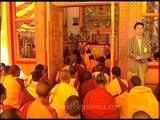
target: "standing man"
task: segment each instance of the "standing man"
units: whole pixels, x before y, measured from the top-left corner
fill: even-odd
[[[140,22],[137,22],[134,26],[135,34],[129,41],[128,45],[128,49],[129,65],[129,81],[131,77],[135,75],[139,76],[141,80],[142,85],[144,85],[147,77],[148,65],[148,59],[151,55],[151,51],[150,40],[145,38],[143,35],[144,29],[144,24]]]

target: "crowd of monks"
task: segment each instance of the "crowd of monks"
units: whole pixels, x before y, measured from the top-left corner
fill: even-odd
[[[8,66],[1,62],[1,80],[0,87],[1,99],[1,103],[0,118],[18,118],[22,119],[33,118],[70,118],[74,119],[91,118],[155,118],[159,118],[160,89],[159,83],[154,91],[150,88],[146,86],[142,86],[140,78],[138,76],[134,76],[129,80],[122,78],[121,75],[122,70],[116,65],[112,68],[110,68],[110,54],[96,58],[91,54],[90,49],[86,49],[84,56],[79,51],[75,49],[72,54],[64,56],[63,63],[63,67],[58,70],[56,77],[54,80],[56,84],[53,85],[48,78],[47,66],[40,64],[35,65],[35,69],[31,71],[30,75],[26,75],[20,78],[20,74],[21,70],[18,65],[14,65]],[[111,82],[110,77],[110,72],[112,72],[114,78]]]

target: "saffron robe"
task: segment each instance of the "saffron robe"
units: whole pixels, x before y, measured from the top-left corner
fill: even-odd
[[[125,101],[124,107],[122,108],[124,116],[124,118],[132,118],[133,113],[139,110],[145,111],[147,113],[152,117],[150,118],[154,118],[154,119],[159,117],[159,106],[158,102],[151,89],[151,88],[143,86],[136,86],[132,88],[128,94],[128,95]]]
[[[123,116],[122,107],[124,106],[124,102],[127,96],[130,89],[130,85],[128,81],[124,79],[120,78],[116,78],[114,79],[106,85],[106,89],[111,95],[115,97],[116,102],[119,106],[120,117],[123,118]]]
[[[24,119],[29,118],[54,118],[56,110],[55,112],[55,109],[50,106],[48,102],[44,101],[41,101],[38,99],[35,100],[27,103],[21,108],[21,110],[23,118],[26,118]]]
[[[69,96],[74,95],[79,96],[77,90],[72,86],[66,83],[62,83],[64,82],[61,83],[56,85],[55,86],[51,91],[50,95],[49,100],[50,105],[57,111],[58,117],[59,118],[80,118],[80,116],[74,116],[76,117],[71,116],[66,112],[65,107],[65,102]]]
[[[86,67],[88,71],[92,72],[92,69],[99,64],[98,63],[96,60],[90,60],[86,62]]]
[[[78,79],[74,78],[70,78],[70,82],[69,85],[73,86],[78,92],[80,88],[80,83]]]
[[[120,85],[118,81],[118,79],[119,78],[116,78],[114,79],[110,82],[107,84],[106,89],[112,96],[119,95],[121,94],[122,90]],[[126,84],[125,85],[128,89],[129,91],[130,87],[130,86],[127,80],[123,79],[119,79],[120,80],[124,83],[122,84]]]
[[[13,77],[10,75],[8,75],[4,78],[3,83],[3,84],[6,89],[6,93],[7,95],[5,100],[3,101],[4,105],[9,105],[18,109],[19,107],[20,109],[21,103],[21,98],[22,92],[24,88],[24,85],[23,80],[17,77]]]

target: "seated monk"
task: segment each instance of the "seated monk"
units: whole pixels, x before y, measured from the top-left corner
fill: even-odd
[[[89,48],[85,53],[84,60],[85,66],[89,61],[89,57],[91,54],[91,52]]]
[[[96,82],[95,78],[92,78],[92,76],[91,72],[87,71],[86,71],[84,75],[84,79],[85,81],[86,82],[82,83],[81,87],[80,96],[82,99],[82,101],[87,93],[88,92],[96,87]]]
[[[124,116],[124,118],[132,118],[133,113],[135,113],[135,112],[140,110],[144,111],[149,114],[150,117],[151,115],[151,118],[159,118],[159,106],[158,102],[151,89],[151,88],[144,86],[141,85],[141,81],[139,77],[137,76],[132,76],[131,79],[131,83],[133,87],[132,88],[129,92],[124,102],[124,107],[122,109]]]
[[[134,114],[133,112],[132,119],[151,119],[150,115],[144,111],[138,110],[140,111],[136,111]]]
[[[52,108],[49,104],[48,98],[51,90],[51,86],[45,81],[40,81],[37,86],[36,89],[37,95],[38,93],[38,98],[36,100],[32,101],[29,102],[24,105],[21,109],[23,118],[25,119],[32,118],[57,118],[57,114],[56,110]]]
[[[98,64],[96,67],[95,71],[96,69],[96,71],[92,73],[93,78],[94,78],[101,72],[103,72],[107,80],[109,80],[110,79],[108,73],[107,75],[104,71],[105,68],[103,64]]]
[[[83,113],[83,117],[86,118],[114,118],[118,118],[120,117],[119,113],[118,106],[115,101],[114,97],[109,93],[106,91],[105,86],[107,83],[108,85],[108,81],[103,73],[101,73],[97,75],[96,80],[96,88],[88,92],[85,97],[83,101],[84,106]]]
[[[72,95],[70,96],[69,96],[65,102],[65,109],[70,116],[77,116],[77,118],[79,118],[82,112],[82,101],[81,100],[78,96]]]
[[[41,71],[42,76],[42,80],[48,81],[47,82],[51,85],[52,85],[48,78],[48,69],[47,65],[39,64],[38,63],[35,67],[34,71],[31,72],[29,76],[25,78],[25,87],[26,87],[31,84],[32,80],[32,76],[33,72],[39,70],[37,71]]]
[[[69,71],[65,69],[65,70],[60,71],[60,73],[59,78],[61,82],[55,85],[53,89],[51,91],[50,98],[49,96],[49,101],[51,106],[56,109],[58,116],[58,118],[76,118],[78,117],[72,116],[71,116],[66,112],[65,107],[65,102],[68,97],[72,95],[74,95],[79,96],[77,91],[73,86],[69,85],[70,79],[70,73]]]
[[[107,74],[109,77],[110,75],[110,68],[105,65],[105,57],[102,56],[98,58],[98,65],[101,64],[104,66],[103,72]],[[96,70],[97,66],[95,66],[94,68],[93,66],[92,72],[93,74]]]
[[[22,92],[24,88],[24,83],[23,79],[21,79],[19,78],[20,74],[20,67],[17,65],[12,65],[9,70],[9,75],[6,76],[3,81],[3,84],[6,89],[6,92],[7,96],[3,103],[6,105],[9,105],[18,109],[19,107],[20,109],[21,103],[21,98]]]
[[[70,66],[69,70],[71,78],[69,84],[70,85],[74,87],[75,87],[75,88],[79,93],[80,85],[80,81],[78,79],[77,67],[75,66]]]
[[[110,54],[104,56],[106,57],[105,63],[105,66],[111,69],[110,67],[111,65],[111,58]]]
[[[112,73],[114,78],[106,87],[108,92],[111,93],[112,96],[117,96],[121,94],[126,91],[129,92],[129,91],[131,87],[131,85],[127,80],[120,78],[121,74],[121,71],[119,67],[118,66],[114,66],[112,69]]]
[[[27,102],[32,101],[38,98],[38,96],[36,92],[36,88],[38,84],[38,83],[40,80],[42,76],[42,72],[39,70],[37,70],[33,72],[32,75],[32,79],[30,84],[23,90],[22,95],[21,102],[21,106],[22,106],[27,103]]]
[[[72,66],[76,66],[77,68],[78,75],[78,79],[80,82],[81,85],[84,81],[83,76],[86,70],[86,69],[83,63],[83,58],[81,57],[77,57],[76,62],[76,64]]]
[[[0,106],[1,110],[0,108],[0,114],[5,110],[7,110],[11,108],[13,108],[9,105],[4,105],[3,102],[6,98],[6,94],[7,96],[6,91],[6,90],[2,83],[0,83],[0,95],[1,101],[0,102]]]
[[[106,87],[106,90],[113,96],[114,96],[115,99],[117,104],[120,106],[120,110],[119,108],[121,116],[122,117],[123,116],[121,108],[123,106],[124,102],[125,99],[131,87],[130,83],[126,80],[121,78],[120,79],[121,73],[121,71],[119,67],[118,66],[114,66],[112,69],[112,72],[114,79],[110,82],[109,83]]]
[[[3,75],[1,77],[1,81],[3,84],[3,80],[8,74],[10,67],[9,65],[5,66],[4,67]]]
[[[90,55],[89,57],[89,61],[86,62],[86,69],[91,72],[92,72],[92,70],[97,64],[98,66],[98,62],[95,60],[93,55]]]
[[[22,119],[21,112],[19,109],[15,108],[11,108],[6,110],[5,110],[0,114],[0,118],[3,119]]]
[[[61,70],[65,70],[63,69],[69,70],[70,66],[70,58],[69,57],[65,57],[63,60],[63,67],[60,69],[58,71],[56,75],[56,83],[60,83],[61,82],[59,78],[59,74]]]

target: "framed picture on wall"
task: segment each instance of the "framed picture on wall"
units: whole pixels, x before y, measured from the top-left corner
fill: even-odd
[[[73,20],[73,25],[79,25],[79,18],[78,17],[74,17]]]
[[[26,23],[30,23],[34,22],[34,20],[30,20],[32,21],[28,22],[28,20],[25,21],[17,21],[16,24],[16,28],[17,44],[18,44],[17,47],[18,45],[17,49],[19,58],[33,58],[37,57],[35,55],[35,28],[33,24],[33,27],[29,24]]]
[[[35,27],[35,11],[31,9],[33,7],[34,9],[35,3],[33,2],[22,2],[21,5],[17,2],[13,3],[12,4],[12,14],[14,14],[12,18],[12,22],[14,27],[13,26],[14,36],[14,42],[13,42],[15,46],[14,49],[15,59],[18,61],[26,61],[30,60],[31,61],[35,61],[36,55],[36,50]],[[21,14],[25,12],[29,13],[31,14]],[[25,7],[31,8],[26,10]]]

